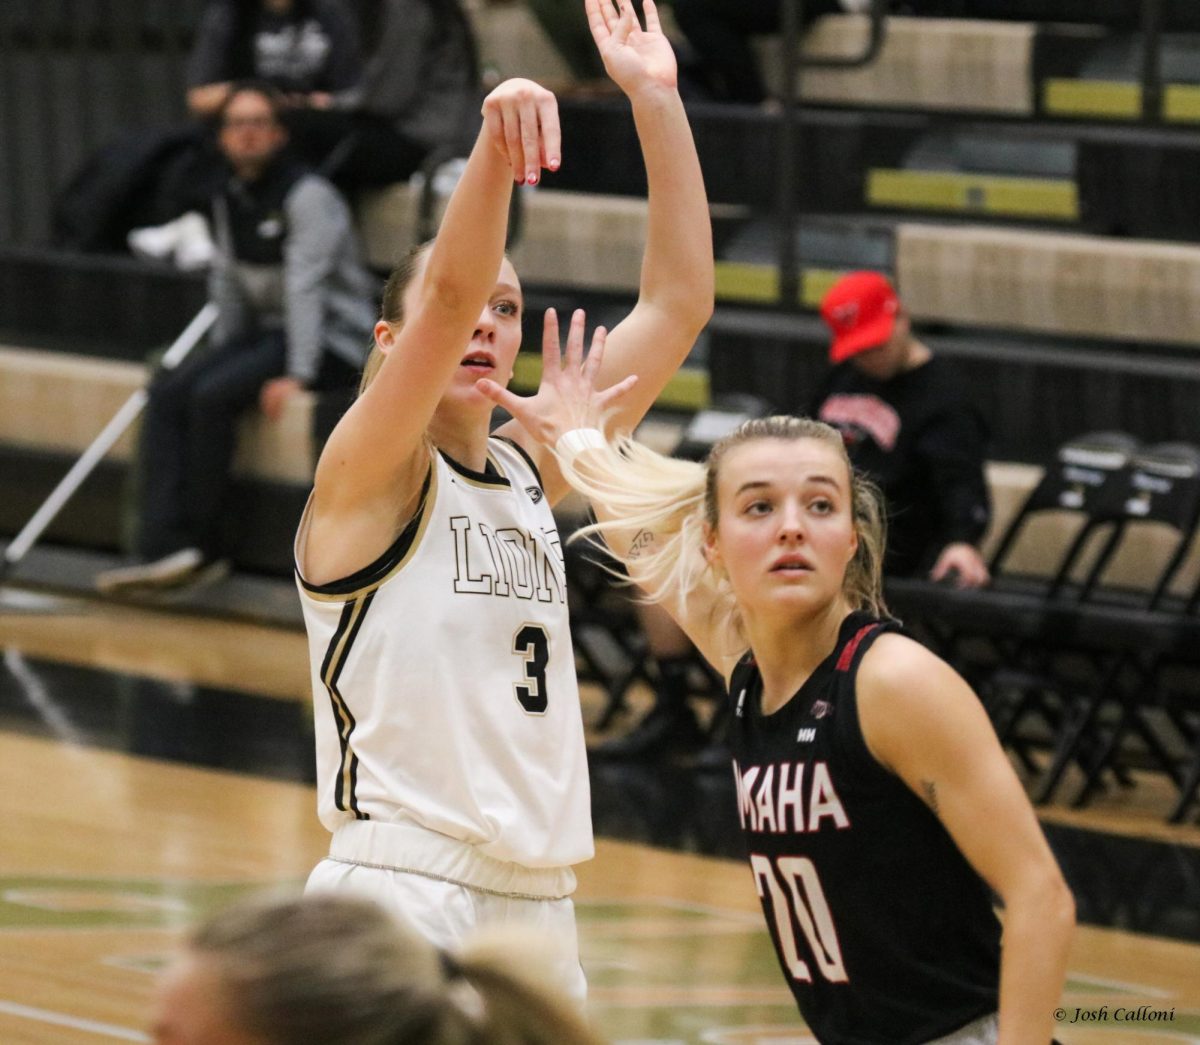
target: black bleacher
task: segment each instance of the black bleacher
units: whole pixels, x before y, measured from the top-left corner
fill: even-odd
[[[1085,120],[990,118],[942,112],[899,112],[857,107],[809,107],[802,112],[796,152],[801,265],[817,290],[827,274],[855,266],[890,268],[890,230],[898,219],[962,220],[1186,242],[1200,241],[1200,145],[1193,129]],[[1197,378],[1184,350],[1005,334],[996,330],[934,328],[922,332],[967,371],[993,429],[995,457],[1036,461],[1066,436],[1107,419],[1150,440],[1200,438],[1194,407]],[[204,297],[201,279],[125,259],[8,248],[0,253],[0,334],[19,344],[138,360],[176,335]],[[178,74],[154,64],[184,41],[200,1],[148,0],[114,22],[93,14],[85,47],[34,0],[7,0],[0,13],[0,96],[68,79],[74,57],[86,52],[99,89],[96,113],[61,114],[58,103],[21,116],[1,96],[0,127],[89,123],[92,136],[104,131],[126,88],[110,85],[109,71],[133,49],[146,100],[135,116],[158,118],[164,92],[144,89]],[[692,103],[689,108],[711,199],[717,207],[716,240],[720,260],[769,268],[775,263],[779,116],[759,109]],[[806,402],[824,367],[824,330],[812,313],[757,300],[752,308],[725,300],[712,324],[708,354],[712,392],[755,391],[787,410]],[[942,5],[914,4],[921,12],[976,18],[1066,22],[1066,28],[1044,25],[1035,55],[1034,77],[1083,69],[1097,47],[1117,41],[1125,61],[1137,55],[1138,4],[1130,0],[946,0]],[[567,96],[560,100],[567,164],[546,186],[583,192],[642,195],[646,188],[627,103]],[[1035,205],[999,206],[989,193],[997,178],[1031,180],[1055,202],[1040,212]],[[1164,28],[1175,34],[1200,31],[1200,3],[1168,1]],[[65,152],[52,170],[22,176],[54,182],[68,166]],[[947,180],[954,192],[930,196],[930,178]],[[269,563],[272,557],[247,550],[246,562]],[[102,529],[115,541],[116,523],[108,519]],[[803,300],[811,310],[815,288]]]
[[[1144,6],[1141,0],[917,0],[912,6],[919,14],[1013,21],[1059,22],[1127,29],[1137,29],[1142,23]],[[1173,31],[1200,31],[1200,8],[1191,0],[1163,0],[1164,28]]]
[[[204,276],[194,273],[183,273],[168,265],[151,263],[120,255],[83,254],[43,248],[0,248],[0,339],[24,346],[141,362],[153,351],[170,343],[204,303],[206,296]]]
[[[797,203],[808,214],[923,214],[1079,229],[1099,234],[1200,241],[1200,139],[1194,130],[1170,127],[1098,126],[1083,122],[991,121],[934,114],[809,109],[803,110],[793,161],[800,173]],[[758,110],[708,104],[688,106],[711,202],[743,207],[754,214],[772,214],[776,206],[778,119]],[[563,99],[561,106],[567,164],[546,182],[552,188],[635,196],[645,194],[645,177],[638,156],[635,132],[626,104]],[[986,197],[987,179],[1007,177],[1057,182],[1078,196],[1074,216],[1066,217],[1031,200],[1024,210],[998,207]],[[944,206],[921,205],[920,185],[907,190],[916,202],[905,201],[905,186],[882,193],[877,176],[882,174],[956,174],[982,188]]]

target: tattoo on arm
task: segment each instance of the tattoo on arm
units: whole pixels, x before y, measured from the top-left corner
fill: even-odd
[[[921,787],[924,799],[934,814],[940,818],[939,806],[936,785],[933,781],[927,780],[921,780]]]
[[[635,559],[648,550],[655,544],[655,536],[650,530],[640,530],[632,540],[628,554],[629,559]]]

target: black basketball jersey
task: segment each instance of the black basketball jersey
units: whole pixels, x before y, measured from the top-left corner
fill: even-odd
[[[1000,929],[987,889],[933,813],[897,776],[885,769],[870,755],[859,725],[855,681],[861,658],[879,634],[898,626],[855,612],[843,622],[835,649],[787,704],[769,716],[762,715],[762,677],[749,654],[734,670],[729,690],[734,712],[730,730],[739,809],[752,871],[782,969],[803,1015],[818,1040],[829,1045],[915,1045],[943,1036],[998,1008]]]

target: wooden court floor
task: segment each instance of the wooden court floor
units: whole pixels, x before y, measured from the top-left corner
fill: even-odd
[[[194,918],[249,890],[298,887],[327,846],[308,784],[247,773],[207,769],[95,746],[86,739],[87,692],[63,704],[35,667],[56,662],[166,680],[187,700],[187,685],[229,687],[290,703],[308,699],[302,635],[86,603],[64,603],[39,613],[0,613],[1,674],[7,701],[24,702],[27,718],[0,719],[0,951],[0,1045],[34,1045],[142,1041],[154,976]],[[737,861],[704,857],[601,837],[596,859],[581,868],[578,904],[583,959],[591,985],[590,1008],[596,1025],[611,1041],[684,1045],[789,1045],[809,1040],[777,970],[748,871]],[[1144,933],[1084,925],[1077,934],[1058,1037],[1066,1044],[1200,1042],[1200,944]],[[1050,809],[1047,819],[1148,844],[1171,842],[1160,851],[1189,854],[1200,845],[1200,828],[1169,828],[1160,821],[1166,798],[1150,787],[1079,813]]]

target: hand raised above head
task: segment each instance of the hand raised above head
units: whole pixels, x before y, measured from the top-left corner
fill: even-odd
[[[584,0],[590,28],[606,70],[613,81],[629,96],[644,87],[677,88],[677,64],[673,48],[662,30],[654,0],[643,0],[644,30],[640,24],[629,0],[601,0]]]
[[[496,148],[511,163],[514,179],[521,184],[536,184],[542,168],[557,170],[561,161],[561,138],[557,102],[553,93],[530,80],[517,78],[504,81],[486,96],[482,109],[485,130]]]
[[[583,310],[576,310],[572,317],[564,352],[560,352],[560,336],[556,311],[551,308],[546,311],[543,341],[543,372],[538,392],[532,397],[519,397],[488,378],[479,380],[475,386],[482,394],[504,408],[538,441],[552,447],[565,432],[580,428],[601,428],[606,410],[636,384],[636,375],[632,375],[601,391],[595,388],[595,382],[603,357],[606,334],[604,327],[596,327],[589,352],[584,354],[585,316]]]

